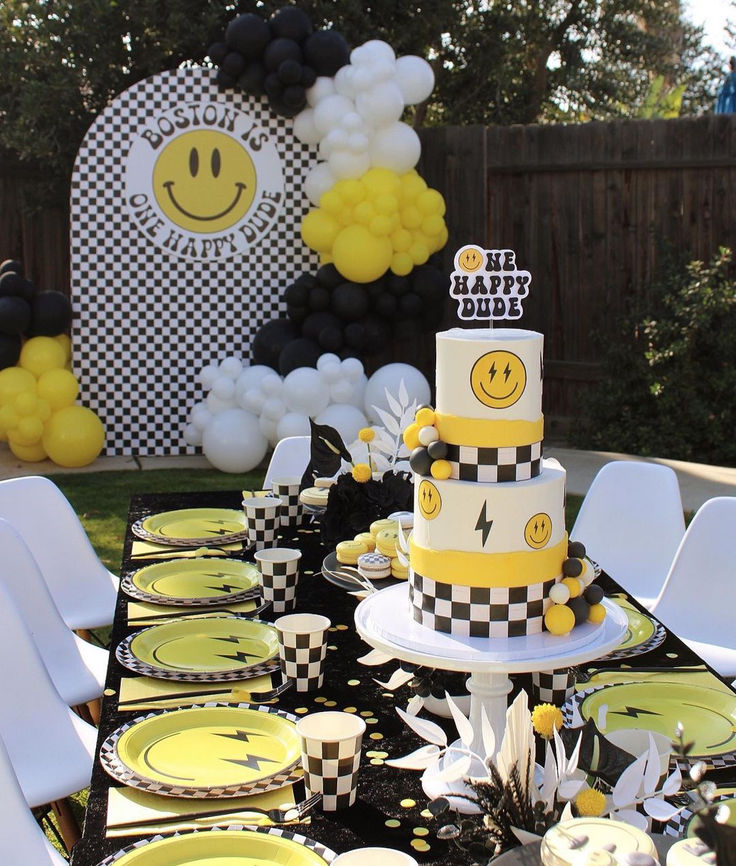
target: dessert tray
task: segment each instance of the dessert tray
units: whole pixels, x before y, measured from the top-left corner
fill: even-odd
[[[363,578],[355,567],[345,565],[338,561],[336,553],[334,551],[325,557],[322,566],[322,573],[326,580],[336,586],[348,592],[354,592],[366,588],[366,583],[378,590],[401,583],[407,583],[397,578],[389,577],[376,579],[372,578],[368,579]]]
[[[155,604],[172,605],[188,605],[201,607],[234,603],[258,596],[260,591],[259,570],[254,564],[232,559],[220,559],[199,558],[186,560],[168,560],[148,565],[121,579],[121,587],[126,594],[137,599]]]
[[[133,533],[140,538],[150,542],[182,547],[197,547],[217,543],[224,544],[247,539],[247,527],[245,514],[242,510],[219,508],[191,508],[159,513],[136,521],[132,526]]]

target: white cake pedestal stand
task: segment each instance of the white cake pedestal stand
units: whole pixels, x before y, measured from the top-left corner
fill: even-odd
[[[481,718],[484,710],[494,732],[497,750],[501,743],[505,729],[507,697],[513,686],[507,674],[530,672],[563,668],[600,658],[617,647],[626,633],[629,621],[622,609],[608,599],[603,600],[607,615],[601,625],[585,624],[578,626],[567,636],[556,636],[546,632],[534,635],[501,639],[460,637],[431,630],[413,621],[408,596],[408,584],[403,583],[382,590],[363,600],[355,611],[356,628],[362,639],[375,648],[403,661],[441,670],[470,673],[467,685],[471,698],[470,720],[474,729],[473,751],[482,754]],[[422,782],[428,796],[435,797],[448,792],[448,786],[432,778],[432,774],[426,771]],[[454,804],[467,812],[469,804],[457,800]],[[456,794],[461,786],[454,782],[450,787]],[[448,761],[456,759],[449,750]]]

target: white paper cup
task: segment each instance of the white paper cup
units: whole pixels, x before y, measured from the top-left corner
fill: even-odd
[[[255,546],[257,550],[274,547],[279,526],[279,512],[281,505],[281,500],[271,496],[264,497],[251,497],[242,501],[242,505],[245,512],[248,532],[248,537],[250,544]]]
[[[268,547],[257,551],[254,556],[259,567],[261,578],[261,593],[264,600],[271,602],[273,611],[277,613],[286,613],[292,611],[296,602],[296,592],[299,574],[299,561],[301,557],[301,553],[298,549],[290,548]]]
[[[328,618],[320,615],[307,613],[298,613],[280,617],[274,623],[278,636],[280,666],[285,676],[293,681],[297,692],[305,692],[322,687],[324,678],[324,664],[327,648],[327,634],[331,624]]]
[[[365,722],[359,715],[337,712],[320,712],[301,717],[296,726],[301,742],[305,786],[310,793],[322,793],[322,810],[333,811],[352,806],[356,800],[358,772],[360,763],[362,738],[366,727]]]
[[[332,862],[332,866],[418,866],[417,861],[410,855],[394,849],[379,847],[365,847],[339,854]]]
[[[282,504],[280,510],[280,526],[286,528],[295,528],[301,524],[303,512],[303,507],[299,500],[299,496],[301,479],[295,476],[286,476],[273,479],[272,484],[273,495],[281,500]]]

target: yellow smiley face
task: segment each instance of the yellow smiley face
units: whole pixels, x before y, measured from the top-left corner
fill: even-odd
[[[426,480],[422,480],[418,489],[418,505],[420,513],[426,520],[431,520],[437,517],[441,509],[442,505],[441,498],[436,486],[430,481]]]
[[[484,263],[484,257],[483,252],[478,248],[473,246],[469,246],[462,249],[458,252],[457,259],[458,267],[462,270],[468,273],[474,273],[483,267]]]
[[[159,206],[169,220],[185,230],[200,233],[211,233],[223,231],[231,227],[244,217],[252,203],[256,192],[256,171],[250,155],[237,140],[222,132],[211,130],[196,130],[173,139],[164,147],[155,164],[153,174],[153,188]]]
[[[525,527],[524,532],[524,538],[527,544],[534,549],[540,549],[548,543],[551,536],[552,528],[550,517],[545,513],[537,513],[530,518]]]
[[[470,381],[472,393],[485,406],[495,409],[501,409],[509,407],[518,401],[523,394],[526,384],[526,371],[523,363],[519,357],[507,350],[495,350],[480,357],[475,363],[471,371]]]

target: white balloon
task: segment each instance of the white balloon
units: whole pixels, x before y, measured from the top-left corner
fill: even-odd
[[[364,367],[361,361],[357,358],[347,358],[341,361],[341,367],[342,375],[350,382],[357,382],[364,373]]]
[[[284,379],[283,397],[287,407],[290,412],[314,417],[321,412],[329,405],[330,391],[317,368],[301,367],[290,372]]]
[[[340,127],[335,127],[330,130],[325,137],[324,141],[324,145],[330,149],[330,153],[336,149],[344,149],[347,147],[349,139],[349,135],[346,130],[345,130]]]
[[[204,455],[214,467],[225,472],[237,473],[246,472],[256,467],[264,458],[268,448],[268,441],[261,431],[256,416],[241,409],[233,408],[221,413],[214,418],[203,433],[202,444]]]
[[[260,415],[266,398],[264,394],[257,388],[251,388],[239,397],[237,402],[240,407],[257,415]]]
[[[369,90],[375,82],[371,68],[368,66],[360,66],[355,69],[353,77],[353,85],[356,95],[356,100],[360,93]]]
[[[351,64],[356,65],[362,65],[381,60],[391,62],[395,61],[395,53],[392,47],[384,41],[380,40],[369,40],[356,48],[352,51],[350,56]]]
[[[362,410],[364,406],[364,397],[368,379],[365,374],[361,374],[359,379],[350,383],[352,387],[352,394],[348,402]]]
[[[316,368],[321,371],[324,366],[330,365],[336,362],[336,363],[341,364],[339,356],[333,353],[323,353],[318,359],[316,363]]]
[[[214,415],[216,415],[235,406],[235,402],[234,399],[223,399],[219,397],[212,391],[208,394],[206,402],[208,410]]]
[[[257,388],[264,377],[274,373],[273,368],[265,365],[255,365],[244,368],[238,377],[236,384],[236,388],[238,392],[245,392],[253,388]]]
[[[278,440],[277,431],[277,421],[271,419],[263,415],[262,414],[258,420],[259,429],[266,438],[273,448]]]
[[[271,397],[265,400],[262,408],[261,417],[265,417],[275,422],[279,421],[287,411],[286,403],[277,397]]]
[[[199,376],[199,380],[204,389],[209,390],[212,386],[219,373],[219,367],[215,364],[208,364],[200,370]]]
[[[358,178],[367,172],[371,166],[371,158],[367,150],[360,152],[353,152],[349,150],[335,150],[330,154],[328,162],[331,173],[339,179]]]
[[[401,92],[406,104],[417,104],[428,98],[433,90],[435,81],[434,73],[429,63],[422,58],[414,55],[407,55],[396,59],[394,79]]]
[[[341,365],[339,359],[334,360],[324,364],[318,369],[323,380],[328,384],[333,384],[341,379],[342,375]]]
[[[197,428],[201,433],[208,425],[212,419],[213,416],[205,404],[200,404],[193,409],[190,418],[191,425]]]
[[[421,145],[419,137],[414,130],[405,123],[398,122],[377,131],[370,146],[371,163],[373,167],[383,167],[401,174],[407,172],[417,164],[421,153]]]
[[[271,371],[271,375],[265,376],[260,380],[260,389],[262,393],[268,397],[273,397],[277,396],[281,393],[283,386],[283,382],[280,376],[273,371]]]
[[[395,62],[382,59],[371,64],[371,70],[374,82],[377,83],[393,79],[395,74]]]
[[[212,393],[214,394],[220,399],[224,401],[234,401],[236,387],[233,379],[224,375],[220,375],[215,381],[212,386]]]
[[[357,132],[349,135],[347,142],[347,149],[355,154],[363,153],[367,153],[370,142],[369,136],[361,132]]]
[[[308,104],[313,107],[322,99],[331,94],[335,93],[335,86],[333,77],[317,77],[314,85],[306,91],[306,95]]]
[[[202,443],[202,431],[193,424],[187,424],[184,429],[183,434],[183,438],[186,443],[193,446],[200,446]]]
[[[358,132],[363,131],[364,125],[361,116],[356,112],[350,112],[344,116],[341,123],[341,127],[348,132]]]
[[[352,384],[342,378],[330,387],[330,402],[336,404],[346,404],[351,403],[351,399],[353,392]]]
[[[356,98],[356,107],[358,112],[367,124],[377,129],[388,126],[397,122],[401,116],[404,109],[404,99],[398,86],[392,80],[375,84],[368,90],[359,94]]]
[[[334,127],[338,126],[343,116],[351,112],[355,111],[355,106],[352,100],[342,95],[335,93],[322,98],[317,104],[314,109],[314,123],[319,132],[325,135]]]
[[[311,431],[310,429],[309,416],[295,412],[287,412],[277,424],[276,434],[279,440],[289,437],[296,436],[309,436]]]
[[[334,77],[334,83],[336,92],[349,98],[353,98],[355,94],[353,79],[355,69],[349,64],[339,68]]]
[[[303,190],[309,200],[313,205],[318,206],[322,195],[334,186],[336,179],[332,173],[327,163],[319,163],[312,169],[306,177],[303,184]]]
[[[374,405],[391,412],[385,394],[386,388],[393,397],[398,399],[402,379],[408,395],[410,405],[415,399],[419,405],[429,403],[431,395],[430,385],[422,373],[416,368],[410,365],[402,363],[392,363],[379,368],[368,380],[364,397],[364,409],[373,423],[382,423],[378,414],[375,410]]]
[[[315,125],[314,120],[314,110],[311,108],[306,108],[294,118],[293,133],[298,140],[307,145],[317,145],[321,138],[321,134]]]
[[[366,417],[360,410],[353,406],[346,404],[332,404],[315,418],[316,423],[329,425],[338,430],[344,442],[353,442],[358,436],[359,430],[367,425]]]
[[[226,376],[236,381],[243,369],[243,364],[241,359],[234,356],[229,356],[222,361],[219,366],[219,372],[220,376]]]

